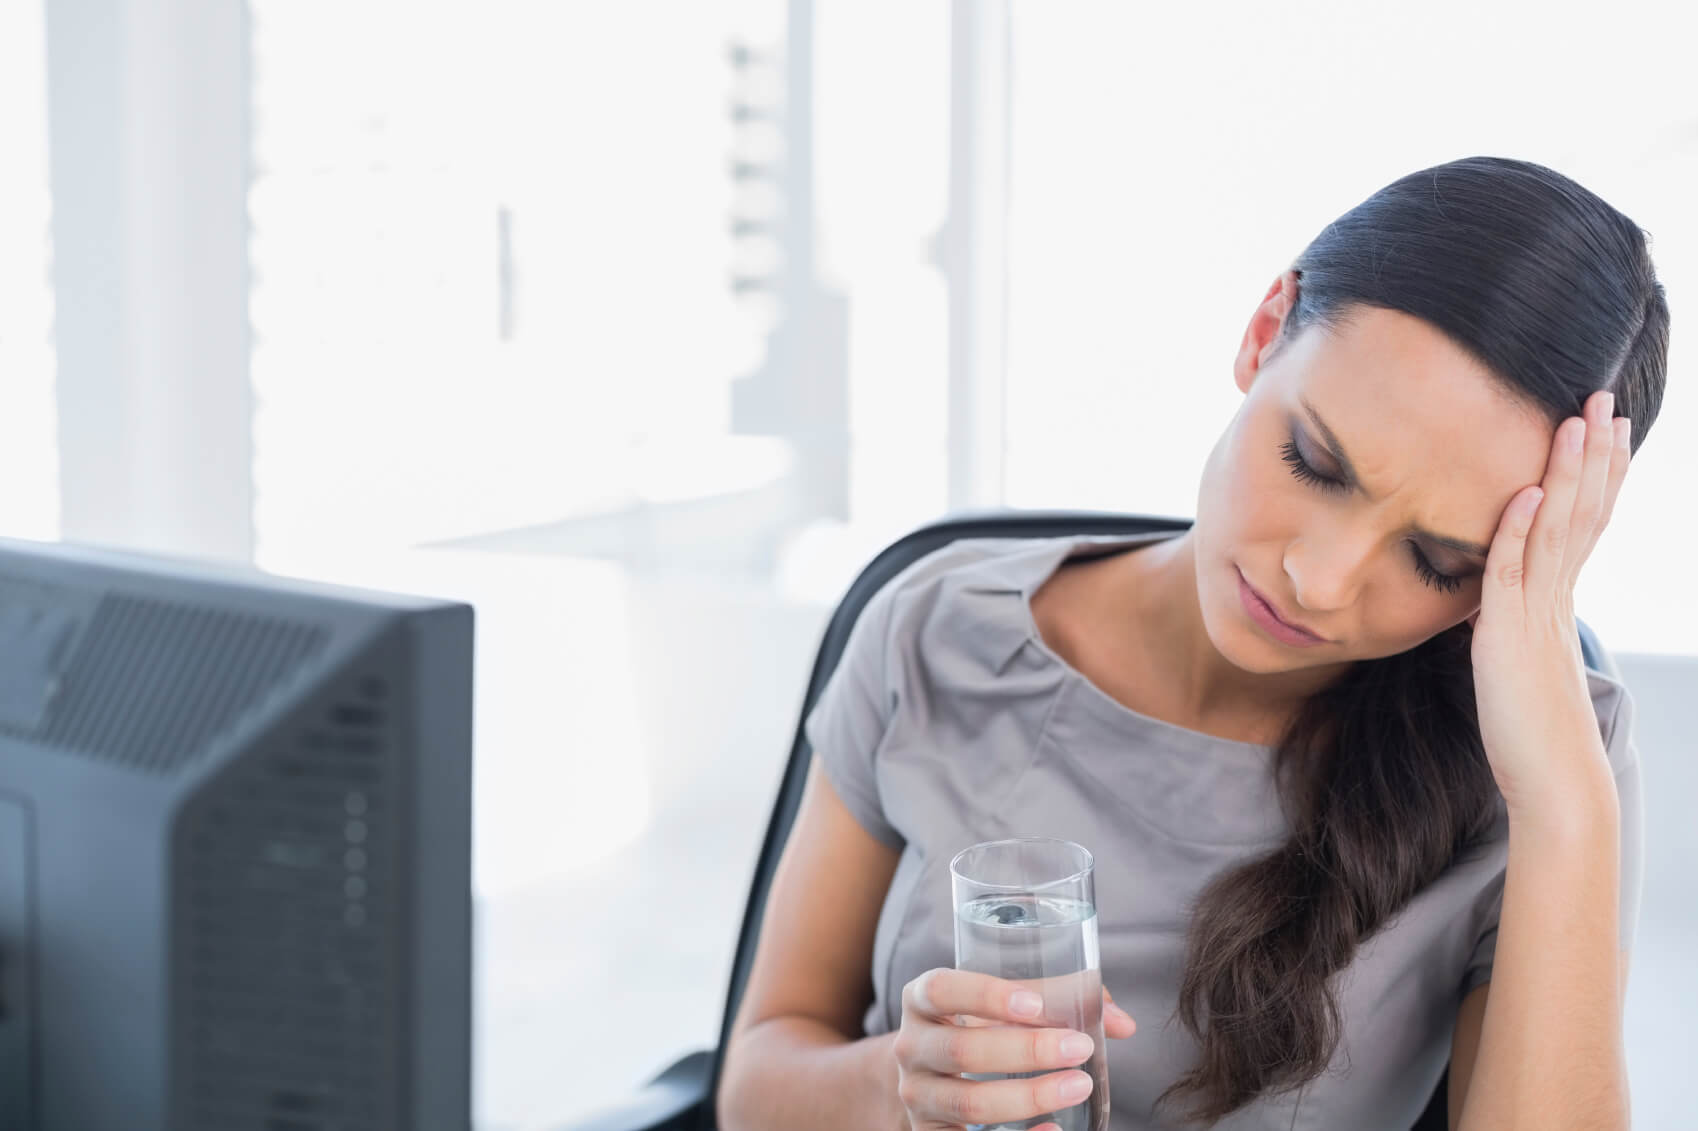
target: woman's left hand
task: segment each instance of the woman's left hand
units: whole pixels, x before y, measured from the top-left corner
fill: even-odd
[[[1495,779],[1512,813],[1521,810],[1564,812],[1578,799],[1614,788],[1587,683],[1573,607],[1576,576],[1607,523],[1630,460],[1628,419],[1612,419],[1613,395],[1599,391],[1587,399],[1584,417],[1568,417],[1556,430],[1542,485],[1526,487],[1508,503],[1488,552],[1480,609],[1468,619],[1473,626],[1472,662],[1481,735]]]

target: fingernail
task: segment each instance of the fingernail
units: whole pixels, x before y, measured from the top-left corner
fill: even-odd
[[[1602,402],[1599,412],[1601,418],[1608,421],[1613,415],[1614,397],[1613,393],[1605,392],[1601,398]]]
[[[1631,442],[1631,419],[1623,417],[1615,420],[1614,425],[1615,431],[1614,440],[1617,447],[1625,449],[1629,447]]]
[[[1577,453],[1582,450],[1586,428],[1584,421],[1579,427],[1571,426],[1565,441],[1568,449],[1572,453]]]
[[[1062,1039],[1059,1046],[1061,1055],[1068,1059],[1081,1059],[1090,1055],[1094,1048],[1094,1041],[1088,1036],[1081,1034],[1074,1034]]]
[[[1093,1083],[1089,1076],[1082,1074],[1074,1074],[1066,1078],[1060,1086],[1060,1092],[1063,1100],[1070,1103],[1082,1100],[1092,1091]]]
[[[1010,1001],[1010,1010],[1016,1014],[1024,1016],[1036,1016],[1042,1009],[1042,999],[1038,994],[1020,990],[1012,995]]]

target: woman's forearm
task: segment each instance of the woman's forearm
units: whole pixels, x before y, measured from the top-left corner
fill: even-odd
[[[818,1131],[909,1131],[897,1091],[898,1078],[893,1049],[895,1033],[851,1040],[822,1022],[802,1017],[778,1017],[757,1024],[736,1036],[721,1085],[717,1114],[721,1131],[792,1131],[798,1127]]]
[[[1458,1127],[1466,1131],[1582,1128],[1626,1131],[1629,1124],[1629,1097],[1622,1038],[1622,990],[1619,972],[1619,806],[1612,782],[1605,780],[1559,811],[1510,814],[1508,854],[1493,971],[1479,1045]]]

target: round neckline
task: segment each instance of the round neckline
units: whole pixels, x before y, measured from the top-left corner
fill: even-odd
[[[1062,671],[1066,679],[1084,692],[1083,702],[1092,706],[1110,726],[1124,726],[1129,722],[1137,728],[1147,730],[1152,728],[1193,746],[1225,746],[1253,755],[1270,756],[1274,750],[1270,744],[1248,742],[1210,734],[1138,711],[1117,699],[1063,657],[1044,639],[1031,606],[1033,595],[1079,553],[1079,548],[1090,545],[1123,545],[1127,553],[1132,548],[1166,540],[1184,532],[1159,531],[1117,536],[1087,535],[1066,537],[1059,554],[1055,555],[1037,577],[1026,580],[1020,587],[1019,600],[1028,639],[1043,656]],[[1092,557],[1111,557],[1116,553],[1104,553]]]

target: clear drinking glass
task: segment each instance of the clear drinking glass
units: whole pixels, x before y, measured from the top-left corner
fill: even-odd
[[[1092,1076],[1095,1088],[1085,1101],[1070,1108],[1027,1120],[983,1125],[984,1131],[1025,1131],[1051,1120],[1065,1131],[1106,1131],[1110,1108],[1102,1014],[1102,997],[1092,854],[1078,844],[1056,838],[1028,837],[980,843],[962,851],[951,860],[956,967],[1011,980],[1043,997],[1044,1010],[1033,1026],[1073,1028],[1090,1036],[1096,1044],[1090,1059],[1077,1067]],[[1022,1073],[966,1073],[968,1079],[987,1080],[1044,1075],[1053,1069]]]

